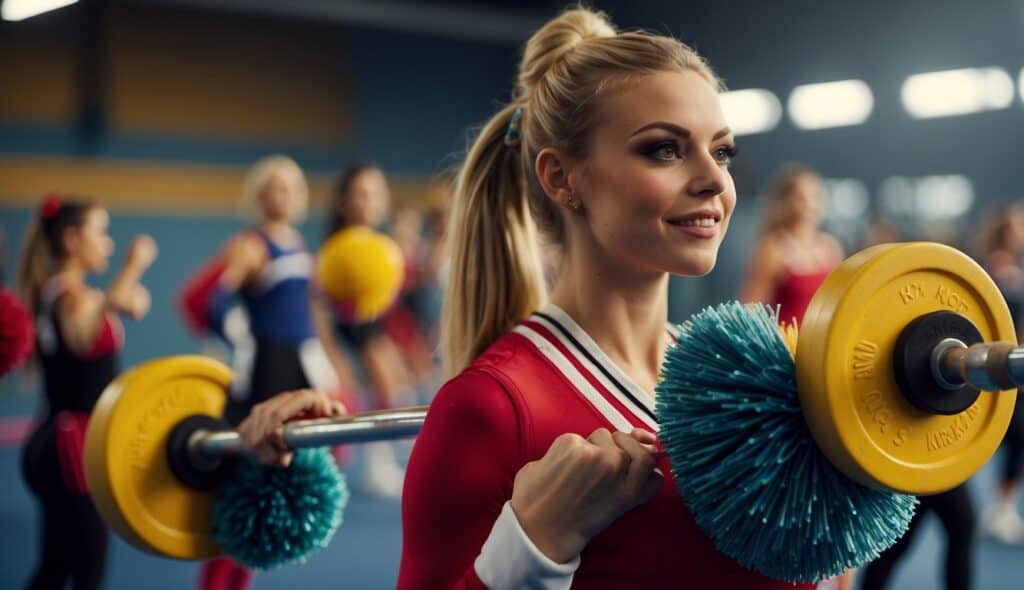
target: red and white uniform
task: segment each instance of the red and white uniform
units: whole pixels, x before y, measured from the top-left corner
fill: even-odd
[[[524,464],[542,457],[557,436],[571,431],[585,437],[600,427],[627,432],[636,427],[657,431],[653,399],[612,362],[589,336],[562,310],[551,304],[497,340],[478,359],[443,387],[435,398],[409,462],[403,495],[403,552],[398,584],[399,589],[608,588],[681,588],[756,590],[795,588],[791,583],[772,580],[742,567],[718,552],[696,523],[683,502],[671,475],[651,501],[629,511],[592,539],[577,560],[559,565],[540,553],[519,526],[509,506],[515,475]],[[662,459],[657,466],[670,475],[668,459]]]

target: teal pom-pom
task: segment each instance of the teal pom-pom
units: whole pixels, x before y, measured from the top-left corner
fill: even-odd
[[[869,562],[894,543],[907,529],[917,502],[915,497],[866,488],[838,471],[817,447],[802,415],[796,385],[794,360],[778,328],[777,313],[766,307],[729,302],[702,311],[680,327],[681,334],[676,345],[667,352],[656,402],[660,441],[666,446],[679,490],[699,525],[720,550],[742,565],[776,579],[793,582],[816,581]]]
[[[302,562],[312,553],[326,546],[341,523],[343,510],[349,496],[344,478],[327,449],[309,449],[296,452],[289,468],[266,467],[246,457],[240,458],[232,477],[219,489],[213,510],[213,537],[224,552],[249,568],[264,570],[295,562]]]

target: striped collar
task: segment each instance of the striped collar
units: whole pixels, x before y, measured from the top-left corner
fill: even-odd
[[[618,431],[631,431],[634,423],[626,417],[623,411],[627,412],[649,429],[656,431],[658,427],[654,409],[654,401],[647,392],[634,381],[611,360],[597,344],[564,310],[553,304],[549,304],[542,310],[533,314],[527,321],[516,327],[514,331],[527,338],[563,375]],[[667,328],[674,342],[677,338],[676,329],[669,324]]]

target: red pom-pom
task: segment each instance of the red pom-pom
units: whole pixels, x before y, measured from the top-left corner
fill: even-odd
[[[22,362],[27,359],[33,349],[34,335],[34,327],[33,322],[27,310],[11,291],[0,288],[0,376],[4,375]]]
[[[55,194],[49,194],[44,200],[40,208],[42,218],[46,220],[50,220],[58,214],[62,206],[61,198]]]

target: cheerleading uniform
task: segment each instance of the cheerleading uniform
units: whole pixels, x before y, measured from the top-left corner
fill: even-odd
[[[201,309],[200,319],[189,323],[206,327],[221,335],[232,348],[234,379],[229,389],[229,397],[224,409],[224,419],[234,425],[240,424],[254,405],[285,391],[314,387],[330,394],[339,392],[339,380],[314,330],[310,307],[312,257],[302,243],[289,248],[279,246],[264,232],[255,228],[251,230],[265,244],[267,259],[257,278],[240,291],[241,307],[230,307],[231,295],[220,287],[219,277],[224,268],[222,264],[206,265],[192,281],[183,298],[186,310]],[[200,572],[199,586],[204,590],[241,590],[248,587],[253,574],[228,558],[219,558],[205,562]]]
[[[792,260],[794,249],[800,247],[791,239],[784,236],[783,264],[785,268],[785,274],[781,281],[777,283],[774,294],[769,302],[771,306],[778,306],[780,321],[789,323],[795,320],[800,323],[809,304],[815,293],[839,261],[831,260],[820,268],[816,270],[796,270],[796,266]]]
[[[679,495],[666,457],[657,462],[666,476],[663,486],[650,501],[627,512],[591,540],[578,558],[566,564],[555,563],[542,554],[522,531],[509,505],[516,473],[528,462],[540,459],[559,435],[570,432],[586,437],[600,427],[627,432],[635,428],[657,431],[653,399],[602,352],[595,342],[560,308],[550,305],[498,339],[482,355],[441,389],[431,407],[410,459],[403,495],[403,552],[398,584],[399,589],[563,588],[677,588],[683,579],[688,587],[743,590],[794,589],[791,583],[771,580],[740,566],[719,552],[700,529]],[[445,544],[437,544],[437,531],[447,531]]]
[[[57,303],[70,291],[59,278],[53,278],[44,285],[36,321],[37,348],[41,364],[46,402],[45,411],[23,450],[22,469],[26,483],[41,505],[43,514],[42,557],[30,583],[29,588],[61,588],[69,577],[77,588],[98,588],[103,581],[109,532],[89,497],[84,472],[84,440],[89,414],[101,393],[117,374],[117,353],[123,343],[123,331],[119,321],[106,316],[88,354],[76,353],[67,346],[56,312]]]
[[[329,393],[338,393],[339,381],[314,330],[310,308],[312,258],[302,243],[289,248],[280,246],[261,230],[251,229],[265,245],[268,256],[258,277],[239,291],[242,306],[231,306],[231,294],[220,287],[219,277],[224,269],[224,264],[208,264],[194,277],[182,296],[187,323],[220,334],[232,348],[234,378],[224,413],[225,419],[237,425],[245,418],[252,406],[285,391],[313,387]]]

